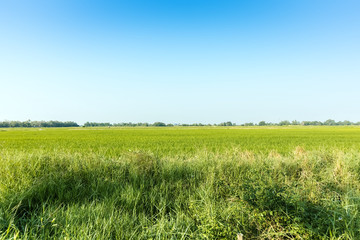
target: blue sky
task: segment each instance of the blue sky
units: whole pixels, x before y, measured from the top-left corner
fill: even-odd
[[[202,0],[105,1],[85,0],[16,0],[0,0],[0,120],[72,120],[82,123],[86,121],[117,122],[148,122],[161,121],[169,123],[215,123],[226,121],[241,123],[247,122],[291,120],[324,120],[328,119],[360,121],[360,0],[272,0],[224,1]]]

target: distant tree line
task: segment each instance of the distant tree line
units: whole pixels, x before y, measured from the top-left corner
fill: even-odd
[[[33,121],[29,120],[27,121],[4,121],[0,122],[0,128],[9,128],[23,127],[25,128],[36,127],[79,127],[79,126],[76,122],[70,121],[63,122],[59,121]]]
[[[162,127],[169,126],[173,126],[173,124],[167,124],[160,122],[156,122],[152,124],[148,123],[134,123],[130,122],[124,123],[126,122],[120,123],[114,123],[112,124],[107,122],[107,123],[89,122],[87,122],[82,126],[87,127],[104,127],[102,126],[108,127],[112,126],[117,127],[140,127],[157,126]]]
[[[108,127],[112,126],[117,127],[161,127],[182,126],[236,126],[236,124],[231,122],[225,122],[218,124],[204,124],[200,123],[186,124],[179,124],[181,123],[173,124],[167,124],[162,122],[146,123],[134,123],[130,122],[124,123],[113,123],[113,124],[106,122],[107,123],[95,122],[87,122],[82,126],[85,127]]]
[[[229,121],[228,122],[224,122],[219,124],[216,125],[218,126],[236,126],[236,124]]]
[[[300,122],[295,120],[290,122],[291,121],[286,120],[275,123],[261,121],[258,123],[249,122],[237,125],[237,124],[229,121],[216,124],[204,124],[200,123],[186,124],[167,124],[162,122],[146,123],[134,123],[130,122],[124,123],[94,122],[86,122],[83,127],[143,127],[160,127],[183,126],[222,126],[287,126],[292,125],[315,126],[319,126],[323,125],[328,126],[335,126],[356,125],[360,125],[360,122],[352,122],[347,120],[343,121],[337,121],[330,119],[323,122],[319,121],[304,121]],[[26,121],[6,121],[0,122],[0,128],[33,127],[79,127],[80,125],[75,122],[71,121],[62,122],[60,121],[33,121],[30,120]]]
[[[261,126],[282,126],[293,125],[312,126],[322,126],[320,125],[329,126],[337,126],[356,125],[360,125],[360,122],[352,122],[347,120],[343,121],[340,121],[336,122],[335,120],[329,119],[323,122],[319,121],[304,121],[300,122],[296,120],[292,121],[291,122],[287,120],[281,121],[278,123],[273,123],[269,122],[261,121],[257,124],[251,123],[247,123],[241,125],[243,126],[252,126],[256,125]]]

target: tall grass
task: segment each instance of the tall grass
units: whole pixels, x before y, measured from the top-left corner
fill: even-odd
[[[232,149],[224,151],[211,151],[201,150],[193,154],[186,155],[160,156],[149,151],[129,151],[116,154],[107,155],[100,151],[76,152],[72,150],[60,149],[31,151],[7,148],[0,150],[0,239],[193,239],[236,239],[237,233],[242,233],[245,239],[359,239],[360,233],[360,155],[359,151],[323,150],[315,150],[307,151],[301,147],[297,147],[285,154],[281,154],[274,150],[267,153],[262,153]]]

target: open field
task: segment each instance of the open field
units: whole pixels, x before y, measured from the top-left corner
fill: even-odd
[[[247,239],[360,239],[360,127],[291,127],[266,127],[130,128],[0,129],[0,239],[50,239],[54,238],[67,239],[235,239],[239,232]]]

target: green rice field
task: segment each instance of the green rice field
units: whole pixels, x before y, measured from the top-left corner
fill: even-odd
[[[246,239],[360,239],[360,126],[334,127],[291,126],[287,127],[196,127],[70,128],[38,128],[0,129],[0,239],[237,239],[241,234]]]

